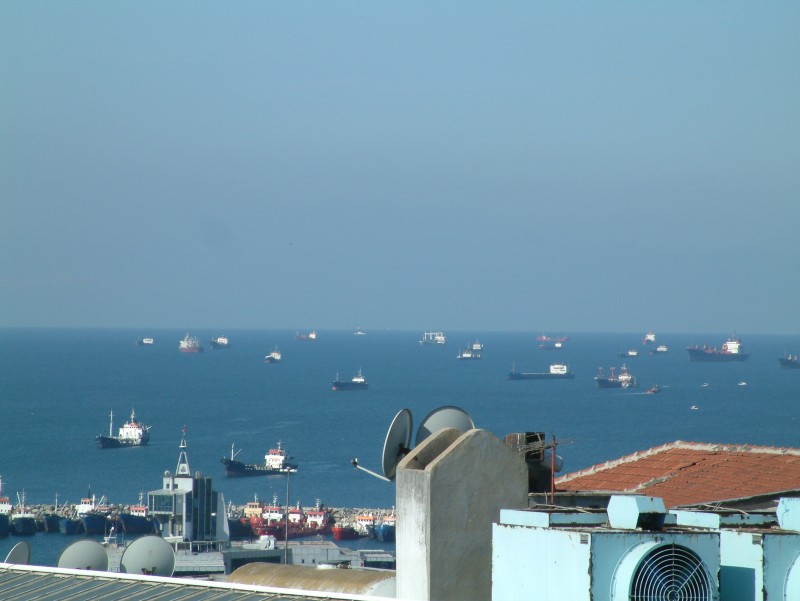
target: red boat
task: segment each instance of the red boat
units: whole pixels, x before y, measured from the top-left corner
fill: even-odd
[[[259,516],[255,515],[250,518],[250,526],[255,536],[270,535],[279,540],[292,539],[313,536],[331,534],[332,518],[329,511],[318,500],[314,510],[310,510],[307,514],[298,504],[288,512],[288,526],[285,518],[285,514],[282,507],[278,506],[273,498],[273,505],[264,507],[263,513]]]
[[[366,537],[368,533],[358,531],[354,526],[348,525],[336,525],[332,527],[332,532],[334,540],[338,541],[345,540],[352,540]]]

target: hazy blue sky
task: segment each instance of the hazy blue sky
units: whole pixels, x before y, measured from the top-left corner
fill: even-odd
[[[48,2],[3,0],[0,11],[0,325],[252,328],[363,328],[565,331],[800,333],[800,196],[800,2],[759,2],[151,2]]]

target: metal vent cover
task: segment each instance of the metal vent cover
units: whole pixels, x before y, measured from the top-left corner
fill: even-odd
[[[630,583],[629,601],[713,601],[717,599],[717,590],[706,567],[698,555],[688,548],[673,544],[655,547],[646,554],[637,566]]]

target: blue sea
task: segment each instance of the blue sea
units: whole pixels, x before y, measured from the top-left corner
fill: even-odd
[[[449,331],[447,346],[419,345],[422,332],[382,330],[355,337],[352,331],[320,331],[317,341],[297,341],[293,330],[190,331],[207,348],[201,355],[177,352],[186,330],[66,329],[0,329],[0,472],[5,493],[14,500],[24,489],[28,504],[77,502],[89,489],[116,504],[134,504],[142,491],[160,488],[163,472],[176,470],[180,438],[185,426],[190,468],[214,478],[215,487],[235,504],[286,496],[285,476],[227,479],[220,460],[235,444],[239,459],[249,463],[262,462],[264,453],[280,440],[300,467],[289,480],[291,502],[311,506],[317,498],[330,507],[389,508],[395,504],[394,486],[351,467],[355,456],[364,467],[380,472],[380,455],[387,427],[399,409],[411,409],[415,428],[432,409],[451,404],[467,410],[476,425],[501,437],[514,432],[543,431],[561,442],[565,473],[675,440],[800,447],[800,370],[781,370],[776,357],[800,351],[800,337],[740,334],[751,359],[742,363],[689,363],[685,347],[692,344],[722,345],[727,334],[657,334],[657,343],[669,345],[670,353],[652,356],[642,344],[644,333],[616,334],[549,332],[549,336],[570,336],[562,350],[540,350],[536,332]],[[114,432],[134,408],[139,419],[153,427],[150,445],[140,448],[99,450],[94,437],[109,430],[109,411],[114,411]],[[592,381],[599,368],[619,367],[624,362],[640,384],[639,390],[599,390]],[[506,374],[514,363],[518,371],[546,371],[551,362],[569,363],[577,378],[565,381],[509,381]],[[59,552],[70,540],[60,535],[36,535],[32,562],[53,566]],[[350,378],[361,368],[371,387],[365,391],[332,392],[330,385],[334,377]],[[457,351],[478,338],[485,347],[480,361],[458,361]],[[223,333],[231,339],[230,349],[212,351],[207,340]],[[284,354],[281,364],[264,364],[263,357],[276,347]],[[0,561],[19,538],[0,538]],[[622,359],[616,353],[637,347],[639,357]],[[156,339],[152,347],[136,346],[136,339],[146,336]],[[663,392],[649,396],[644,390],[658,383]]]

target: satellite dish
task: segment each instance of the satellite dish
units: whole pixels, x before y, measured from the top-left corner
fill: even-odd
[[[25,565],[29,564],[31,551],[29,543],[26,541],[20,541],[10,550],[6,558],[5,563],[10,564]]]
[[[443,406],[433,411],[427,416],[423,420],[417,432],[415,445],[418,445],[436,431],[443,428],[452,428],[460,431],[465,432],[474,428],[474,424],[471,418],[463,409],[453,406]]]
[[[413,422],[411,411],[403,408],[393,419],[388,430],[384,444],[381,459],[383,475],[377,473],[360,466],[356,457],[350,462],[356,468],[385,481],[392,481],[395,476],[396,468],[400,460],[410,451],[409,447]]]
[[[138,539],[131,543],[125,550],[120,560],[120,573],[151,575],[171,577],[174,571],[175,563],[175,554],[169,543],[159,536],[149,535]]]
[[[107,571],[109,562],[108,554],[103,546],[95,540],[79,540],[71,544],[64,549],[59,557],[57,564],[58,568],[78,569],[100,571]]]

